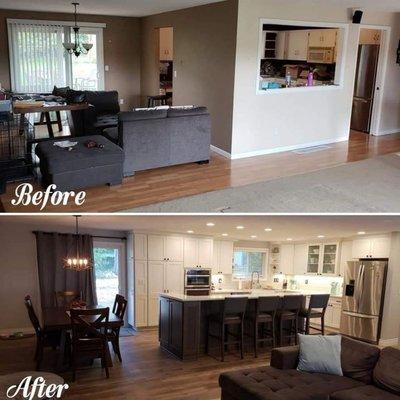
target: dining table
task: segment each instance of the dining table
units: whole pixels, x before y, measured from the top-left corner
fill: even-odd
[[[72,330],[72,325],[70,315],[70,307],[52,307],[48,308],[42,308],[42,314],[43,328],[45,332],[52,331],[61,331],[59,353],[57,359],[56,371],[62,371],[64,367],[66,345],[67,343],[67,335],[68,331]],[[111,311],[109,315],[108,327],[112,329],[124,326],[124,320],[113,313]],[[104,321],[95,323],[97,316],[87,316],[83,318],[88,322],[92,323],[94,327],[99,328],[104,327]],[[107,365],[112,368],[112,360],[108,349],[107,358]],[[91,307],[87,307],[87,309],[104,308],[103,306],[98,305]]]

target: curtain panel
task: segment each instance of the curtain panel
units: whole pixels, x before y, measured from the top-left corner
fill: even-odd
[[[73,256],[76,251],[76,235],[70,234],[66,234],[39,232],[35,232],[37,249],[37,260],[39,279],[41,302],[43,308],[55,306],[55,291],[76,291],[82,293],[84,301],[91,305],[97,305],[94,265],[88,270],[79,272],[71,270],[65,269],[63,265],[63,260],[69,256]],[[78,244],[80,254],[87,254],[93,261],[93,237],[89,235],[78,235]]]

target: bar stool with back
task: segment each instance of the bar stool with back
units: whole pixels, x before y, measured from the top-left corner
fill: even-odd
[[[321,295],[311,295],[308,308],[302,309],[299,316],[305,318],[305,328],[300,331],[308,335],[310,334],[310,328],[317,331],[322,333],[322,335],[325,335],[325,316],[326,310],[328,306],[330,295],[326,294]],[[310,319],[316,319],[321,318],[321,329],[316,328],[310,326]]]
[[[283,297],[281,309],[277,311],[277,316],[279,323],[279,338],[280,346],[284,346],[284,339],[289,338],[290,344],[293,337],[297,346],[298,342],[298,338],[297,335],[299,331],[299,315],[304,305],[304,295],[289,295]],[[283,325],[290,322],[290,328],[287,328]]]

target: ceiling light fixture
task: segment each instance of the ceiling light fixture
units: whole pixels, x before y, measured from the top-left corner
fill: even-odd
[[[288,241],[294,241],[292,240],[294,239],[290,238],[285,239]]]
[[[75,24],[73,28],[74,34],[74,42],[71,41],[63,43],[63,46],[69,54],[74,54],[77,58],[82,54],[87,54],[92,48],[94,44],[88,43],[81,43],[79,31],[80,29],[77,22],[77,8],[80,4],[76,2],[71,3],[74,7],[74,18]]]
[[[362,231],[358,232],[358,235],[366,235],[366,232],[365,231]]]
[[[244,228],[244,226],[237,226],[236,229],[241,230],[245,229]]]
[[[230,236],[226,233],[223,233],[222,236],[225,237]]]
[[[214,227],[215,225],[215,223],[210,222],[206,224],[208,225],[206,226],[210,227]]]
[[[252,235],[251,238],[254,239],[258,237],[256,235]]]
[[[192,230],[188,230],[187,232],[188,234],[192,234],[195,232]]]
[[[323,235],[319,235],[318,238],[321,239],[325,238],[325,236]]]
[[[272,232],[272,229],[271,228],[267,228],[266,227],[265,232]]]

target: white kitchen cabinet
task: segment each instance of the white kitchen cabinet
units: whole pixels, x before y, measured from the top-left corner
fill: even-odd
[[[213,255],[212,272],[215,276],[215,274],[219,274],[232,275],[233,256],[234,248],[234,243],[229,241],[214,241],[213,248]]]
[[[183,264],[178,262],[169,262],[165,264],[164,274],[165,284],[165,290],[169,293],[178,293],[182,294],[184,291],[184,271]]]
[[[381,32],[380,30],[370,29],[361,29],[360,32],[360,39],[359,44],[364,45],[379,45],[381,42]]]
[[[337,265],[338,265],[339,243],[324,243],[322,244],[312,244],[308,246],[308,256],[306,272],[308,274],[326,276],[335,276],[338,270]]]
[[[351,241],[343,241],[341,244],[340,258],[338,275],[344,277],[348,262],[353,260],[353,242]]]
[[[134,237],[134,259],[137,260],[147,260],[147,235],[143,234],[135,234]]]
[[[320,47],[331,48],[336,47],[338,29],[314,29],[309,31],[308,40],[308,47]]]
[[[341,314],[341,310],[342,304],[341,299],[337,298],[331,298],[329,301],[325,316],[325,325],[332,328],[339,329],[340,327]]]
[[[211,268],[213,261],[213,240],[205,238],[184,238],[184,262],[185,268]]]
[[[287,40],[288,32],[283,31],[281,32],[277,32],[276,43],[276,59],[281,60],[287,59]]]
[[[283,274],[293,275],[294,271],[293,269],[294,265],[294,261],[295,245],[284,244],[280,246],[280,264],[279,271],[282,275]]]
[[[148,259],[151,261],[162,261],[183,262],[183,238],[175,236],[148,235]]]
[[[135,277],[135,327],[142,327],[147,326],[147,261],[136,260],[134,261]]]
[[[287,59],[290,60],[306,61],[308,53],[308,31],[304,30],[297,30],[295,31],[291,31],[287,32]]]
[[[306,244],[296,244],[294,248],[294,264],[293,271],[295,275],[303,275],[307,273],[307,269],[308,249],[308,245]]]
[[[353,241],[353,246],[352,253],[353,259],[372,258],[389,258],[390,255],[391,241],[390,237],[384,236],[386,237],[373,237],[369,238],[357,239]]]
[[[160,42],[159,46],[160,54],[160,60],[163,61],[172,61],[173,59],[174,52],[173,51],[173,28],[160,28]]]

